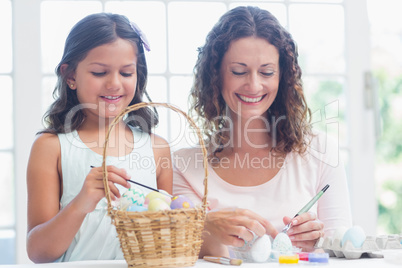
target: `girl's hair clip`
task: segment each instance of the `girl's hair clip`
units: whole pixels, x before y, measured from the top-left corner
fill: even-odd
[[[148,41],[145,35],[140,29],[134,22],[130,21],[131,28],[139,35],[140,39],[143,44],[144,48],[149,52],[150,50],[150,46]]]

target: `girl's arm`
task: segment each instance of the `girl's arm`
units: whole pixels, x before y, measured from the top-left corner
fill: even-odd
[[[104,192],[101,167],[92,169],[85,179],[83,186],[79,194],[64,208],[60,211],[60,199],[62,191],[62,184],[60,150],[60,144],[57,136],[50,134],[43,134],[37,138],[32,147],[27,170],[28,204],[28,221],[27,252],[30,259],[35,262],[52,262],[58,259],[68,248],[81,225],[87,213],[93,211],[100,199],[104,196]],[[111,166],[107,168],[110,173],[108,179],[113,199],[120,194],[113,183],[118,183],[129,188],[125,171]]]
[[[170,147],[166,140],[159,136],[151,133],[151,138],[153,149],[156,166],[157,188],[162,189],[166,191],[172,195],[173,181],[173,171],[172,167]]]
[[[27,170],[28,206],[28,222],[27,253],[31,260],[35,262],[50,262],[55,260],[61,256],[67,249],[80,226],[86,214],[75,207],[73,202],[60,213],[60,200],[62,189],[61,176],[60,147],[59,141],[57,135],[47,134],[43,134],[37,138],[32,147]]]

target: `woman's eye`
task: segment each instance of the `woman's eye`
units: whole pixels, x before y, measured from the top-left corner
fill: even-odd
[[[274,75],[274,72],[261,72],[261,74],[268,77]]]
[[[240,72],[232,71],[233,74],[239,76],[246,74],[246,72]]]

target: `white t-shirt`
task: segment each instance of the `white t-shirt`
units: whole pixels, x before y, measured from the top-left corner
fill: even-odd
[[[111,218],[107,214],[107,200],[104,198],[100,200],[93,212],[87,214],[80,228],[66,252],[57,261],[103,260],[124,259],[120,246],[115,227],[111,222]],[[61,201],[61,209],[68,205],[71,201],[80,191],[86,177],[92,166],[98,167],[102,165],[102,155],[96,153],[80,140],[77,130],[70,133],[58,135],[60,141],[61,151],[61,162],[63,178],[63,191]],[[134,149],[130,154],[120,157],[115,157],[107,156],[106,165],[113,165],[119,168],[123,168],[131,175],[131,179],[156,189],[156,169],[150,135],[132,127],[134,142]],[[115,184],[119,189],[122,195],[127,189],[122,186]],[[150,191],[145,188],[140,188],[146,194]]]
[[[207,200],[209,205],[208,210],[218,210],[230,208],[239,208],[250,209],[270,221],[277,230],[281,231],[284,226],[283,220],[284,216],[292,217],[320,191],[327,183],[331,186],[310,210],[316,213],[318,217],[324,224],[324,231],[327,236],[331,235],[340,226],[350,227],[352,223],[347,181],[343,163],[340,156],[338,144],[334,141],[326,138],[322,133],[313,137],[306,154],[302,156],[293,152],[287,154],[284,164],[276,175],[269,181],[257,186],[239,186],[233,185],[220,178],[209,164],[208,169],[208,191]],[[173,190],[174,195],[186,195],[197,204],[203,203],[204,189],[203,181],[204,177],[203,154],[199,148],[186,148],[178,151],[173,154],[174,171]]]

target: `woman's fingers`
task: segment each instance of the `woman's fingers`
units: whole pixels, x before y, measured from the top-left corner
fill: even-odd
[[[243,246],[246,241],[252,241],[256,237],[261,236],[267,233],[267,228],[264,226],[271,226],[269,222],[264,219],[254,212],[244,209],[239,209],[227,209],[208,213],[206,223],[207,221],[207,229],[212,235],[216,236],[221,243],[228,245],[239,247]],[[278,231],[275,230],[275,236]]]
[[[324,236],[324,230],[323,232],[324,225],[317,217],[315,213],[311,212],[307,212],[300,215],[292,219],[285,216],[283,220],[285,224],[292,222],[292,226],[287,233],[294,246],[304,249],[302,250],[310,251],[314,249],[314,246],[319,239]]]

